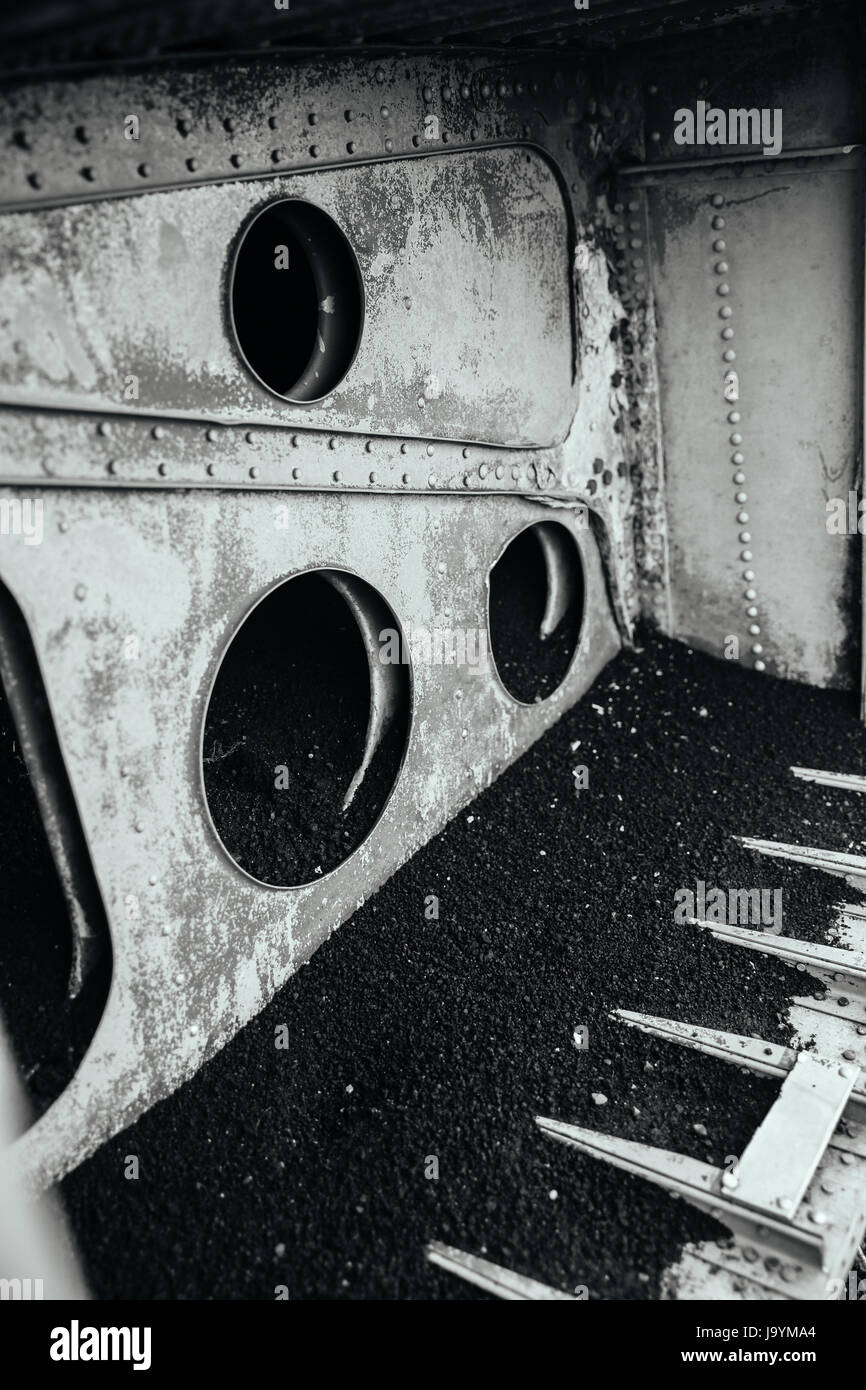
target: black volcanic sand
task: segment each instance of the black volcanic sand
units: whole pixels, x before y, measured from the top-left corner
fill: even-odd
[[[280,586],[254,610],[233,642],[216,680],[207,712],[203,750],[206,794],[214,823],[228,851],[240,866],[261,881],[282,886],[306,883],[336,867],[366,838],[378,818],[395,781],[405,748],[409,703],[407,666],[397,669],[404,690],[402,702],[349,806],[343,810],[344,799],[363,754],[370,699],[368,664],[360,633],[343,598],[320,576],[309,573]]]
[[[316,953],[262,1014],[188,1084],[70,1175],[62,1187],[95,1295],[105,1298],[271,1298],[282,1283],[294,1299],[479,1299],[483,1293],[424,1261],[424,1242],[440,1239],[566,1290],[585,1284],[591,1298],[656,1299],[661,1274],[687,1240],[722,1234],[717,1225],[651,1186],[545,1138],[534,1125],[535,1114],[557,1117],[721,1162],[742,1150],[777,1091],[776,1084],[612,1023],[607,1013],[617,1005],[785,1041],[782,1015],[804,978],[786,967],[672,923],[674,891],[700,878],[720,886],[784,888],[785,931],[819,940],[845,890],[839,879],[765,860],[733,843],[743,833],[862,850],[863,800],[794,781],[789,764],[866,773],[866,741],[851,697],[784,683],[655,639],[612,662],[583,701],[407,865]],[[571,770],[579,761],[590,768],[590,790],[576,794]],[[123,1157],[140,1155],[141,1180],[123,1180]],[[577,1052],[571,1036],[579,1023],[589,1026],[589,1050]],[[439,921],[425,920],[424,899],[433,892],[441,900]],[[291,1050],[275,1050],[275,1026],[288,1024]],[[429,1155],[438,1157],[439,1181],[423,1176]]]

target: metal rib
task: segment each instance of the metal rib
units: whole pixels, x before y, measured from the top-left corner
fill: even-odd
[[[814,847],[803,846],[745,836],[734,836],[735,841],[744,847],[771,857],[783,859],[809,867],[866,883],[866,857]]]
[[[829,772],[796,766],[792,766],[791,771],[796,778],[820,785],[861,792],[866,792],[866,777],[860,775]]]
[[[513,1301],[581,1301],[570,1295],[518,1274],[504,1267],[438,1242],[431,1242],[426,1248],[425,1255],[430,1262],[504,1300]]]

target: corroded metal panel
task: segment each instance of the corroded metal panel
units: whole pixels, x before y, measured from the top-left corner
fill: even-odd
[[[285,493],[102,491],[55,488],[31,490],[44,504],[43,544],[5,543],[0,572],[28,622],[112,935],[115,965],[109,998],[92,1046],[68,1088],[12,1151],[26,1176],[38,1184],[57,1177],[189,1076],[246,1022],[358,904],[534,740],[585,690],[618,647],[594,534],[566,509],[556,514],[573,532],[583,558],[587,589],[584,631],[571,669],[560,687],[542,704],[520,705],[506,694],[491,662],[474,674],[458,664],[414,666],[412,725],[403,771],[377,826],[359,849],[331,873],[303,888],[281,889],[259,885],[228,860],[211,827],[202,787],[201,739],[207,701],[223,648],[254,603],[280,581],[308,568],[336,566],[370,579],[404,625],[433,628],[447,612],[449,625],[486,629],[488,572],[507,541],[530,522],[551,520],[549,508],[515,498],[489,498],[481,509],[463,497],[291,496],[291,531],[275,529],[275,507],[286,502]],[[126,659],[123,640],[134,632],[141,658]],[[129,894],[138,901],[138,917],[126,913]]]
[[[721,657],[735,654],[727,639],[737,637],[740,658],[776,674],[821,685],[854,685],[851,612],[856,606],[856,536],[828,531],[827,503],[857,486],[860,420],[861,296],[851,290],[862,281],[862,177],[857,165],[825,167],[810,159],[808,170],[782,164],[750,178],[735,178],[731,168],[658,183],[649,189],[670,553],[673,634]]]
[[[536,150],[496,150],[151,194],[121,200],[7,215],[3,229],[0,292],[0,397],[8,403],[259,424],[314,423],[320,428],[442,436],[515,445],[550,445],[563,439],[575,410],[568,214],[553,170]],[[366,318],[355,362],[326,402],[294,406],[270,393],[243,364],[228,323],[228,280],[234,246],[251,216],[275,200],[308,199],[335,219],[355,252],[366,291]]]

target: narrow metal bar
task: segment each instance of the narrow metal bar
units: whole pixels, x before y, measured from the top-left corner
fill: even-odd
[[[792,964],[835,972],[841,972],[855,980],[866,982],[866,957],[860,951],[843,949],[824,944],[777,936],[758,930],[723,924],[718,924],[696,919],[689,920],[699,928],[709,930],[716,939],[732,944],[736,944],[784,959]]]
[[[843,145],[782,151],[779,155],[767,156],[762,153],[709,157],[701,159],[662,161],[626,166],[617,172],[624,177],[634,177],[644,174],[700,168],[717,168],[744,164],[765,163],[776,165],[802,158],[828,158],[842,155],[846,156],[863,147],[861,141]]]
[[[829,873],[843,876],[849,879],[853,877],[866,882],[866,858],[848,853],[823,849],[819,847],[803,846],[746,836],[734,836],[735,841],[744,847],[771,857],[783,859]]]
[[[798,779],[825,786],[861,792],[866,792],[866,777],[854,774],[836,773],[801,767],[792,766],[791,771]]]
[[[426,1247],[425,1254],[430,1262],[504,1300],[511,1301],[581,1301],[572,1296],[484,1259],[471,1255],[439,1242],[432,1242]]]

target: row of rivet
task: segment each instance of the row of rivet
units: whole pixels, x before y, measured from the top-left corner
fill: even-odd
[[[526,89],[533,95],[538,93],[539,83],[534,79],[525,87],[521,81],[510,84],[500,80],[495,89],[497,97],[523,96]],[[416,132],[410,137],[413,148],[438,141],[445,144],[462,138],[446,131],[433,135],[425,123],[424,134]],[[194,122],[189,118],[180,118],[174,123],[179,134],[184,140],[194,133]],[[11,140],[21,150],[30,151],[33,147],[26,131],[16,129]],[[357,140],[346,141],[345,150],[348,155],[377,154],[378,150],[361,151]],[[97,172],[92,164],[81,166],[79,173],[84,180],[91,183],[97,181]],[[74,131],[76,141],[83,146],[90,144],[90,137],[84,125],[77,125]],[[270,154],[271,162],[276,165],[289,162],[285,149],[273,148]],[[429,115],[435,98],[434,88],[424,85],[422,96]],[[153,167],[145,161],[135,166],[138,177],[148,180],[153,174]],[[195,155],[184,160],[189,173],[201,173],[201,162]],[[42,189],[43,181],[41,175],[34,171],[27,174],[27,181],[34,190]],[[227,160],[234,170],[243,167],[243,156],[233,151]],[[448,102],[454,98],[456,90],[446,83],[440,90],[443,101]],[[480,97],[486,101],[492,97],[494,89],[488,82],[480,84]],[[237,122],[228,116],[222,123],[224,130],[231,135],[237,133]],[[470,100],[472,93],[469,84],[463,81],[457,89],[463,101]],[[319,143],[308,146],[309,157],[319,159],[323,152]],[[308,126],[315,127],[320,123],[320,114],[310,110],[307,115]],[[381,119],[386,122],[392,117],[391,109],[383,103],[379,112]],[[395,141],[387,135],[383,141],[384,153],[392,153]],[[274,132],[278,127],[278,116],[272,115],[267,118],[268,129]],[[474,126],[469,129],[468,139],[474,142],[480,138],[480,131]],[[377,68],[375,75],[377,83],[384,83],[387,77],[383,68]],[[352,123],[358,114],[351,109],[344,109],[346,123]],[[523,138],[529,138],[532,133],[530,125],[523,125],[521,132]],[[497,125],[496,134],[501,137],[503,131]]]
[[[647,303],[647,265],[644,253],[643,226],[639,218],[640,203],[634,199],[627,204],[615,203],[613,211],[618,220],[613,225],[618,273],[621,286],[640,306]],[[627,212],[629,221],[624,220]]]
[[[741,412],[735,408],[727,413],[727,423],[735,427],[728,437],[731,448],[730,462],[734,467],[733,482],[736,488],[734,499],[738,507],[736,518],[738,526],[747,527],[751,516],[745,508],[749,496],[744,489],[746,475],[743,469],[745,457],[742,451],[743,437],[737,426],[741,424]],[[752,639],[751,652],[755,657],[754,668],[764,672],[763,646],[760,641],[761,627],[758,621],[757,594],[754,569],[747,567],[741,576],[748,586],[744,591],[745,615],[749,620],[748,631]],[[714,264],[714,274],[719,277],[716,287],[717,295],[726,299],[730,294],[729,263],[724,257],[728,249],[726,240],[717,234],[725,230],[726,220],[717,211],[712,218],[713,243],[712,248],[714,255],[720,257]],[[729,372],[736,357],[736,351],[730,344],[734,337],[731,306],[726,303],[719,310],[719,316],[723,321],[720,337],[725,345],[720,358]],[[744,547],[740,552],[739,559],[750,567],[753,557],[750,547],[752,536],[748,529],[741,529],[738,534],[739,543]],[[713,208],[718,209],[724,206],[725,198],[720,194],[715,194],[709,199]]]
[[[504,462],[479,462],[474,471],[462,473],[462,485],[469,488],[475,480],[503,481],[508,471],[513,482],[525,481],[530,486],[532,465],[511,464],[510,470]],[[449,446],[416,440],[404,441],[399,444],[399,452],[403,456],[420,449],[428,459]],[[204,438],[208,444],[218,444],[225,434],[225,428],[211,427],[204,428]],[[148,431],[153,441],[162,442],[169,437],[170,431],[165,425],[155,424]],[[95,434],[104,439],[109,439],[115,434],[115,427],[109,421],[98,421]],[[106,460],[105,471],[116,479],[121,476],[122,464],[116,456]],[[362,445],[366,454],[375,452],[377,443],[386,446],[394,442],[386,438],[368,439]],[[251,429],[243,432],[244,443],[253,447],[263,438]],[[366,480],[371,484],[389,485],[388,479],[371,470]],[[440,480],[436,474],[429,474],[427,481],[428,487],[449,486],[447,479]],[[300,448],[304,439],[301,435],[294,433],[286,436],[292,448]],[[338,484],[346,482],[343,470],[333,469],[329,481]],[[333,452],[339,448],[341,436],[332,435],[327,438],[327,448]],[[459,453],[463,461],[469,460],[475,451],[468,446],[462,446]],[[169,477],[169,466],[161,461],[155,470],[160,477]],[[253,481],[262,475],[259,465],[250,465],[247,471]],[[208,477],[216,476],[216,465],[209,461],[204,467]],[[34,432],[44,434],[44,423],[38,418],[33,421]],[[296,482],[301,480],[301,469],[293,466],[290,477]],[[400,482],[404,487],[411,484],[411,474],[403,472]],[[613,475],[606,469],[602,478],[606,485],[613,481]],[[596,473],[602,473],[603,464],[598,459],[593,466]],[[361,443],[353,437],[343,437],[353,446]],[[308,482],[315,486],[321,485],[321,479],[309,478]],[[233,442],[237,440],[238,433],[233,432]],[[593,480],[591,491],[597,490]]]

